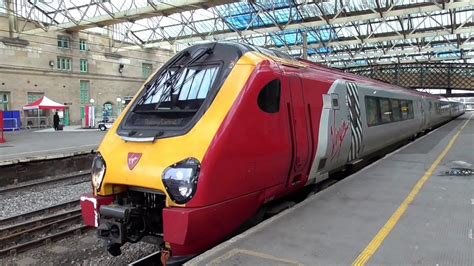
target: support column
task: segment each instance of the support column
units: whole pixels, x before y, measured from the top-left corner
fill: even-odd
[[[16,31],[15,30],[15,23],[14,4],[14,0],[6,0],[7,6],[7,12],[9,24],[9,37],[14,39]]]
[[[446,88],[446,94],[448,98],[451,94],[452,96],[452,91],[449,87],[447,90]]]
[[[306,60],[308,59],[307,44],[307,33],[305,30],[302,34],[303,50],[302,58]]]
[[[114,44],[113,41],[113,25],[109,25],[111,26],[107,26],[108,43],[109,52],[112,52],[112,48]]]

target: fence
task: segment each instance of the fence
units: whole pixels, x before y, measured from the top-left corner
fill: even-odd
[[[4,112],[0,111],[0,143],[5,143],[4,134],[4,130],[3,113]]]
[[[355,67],[345,69],[345,71],[383,81],[389,83],[415,89],[441,89],[472,90],[474,87],[474,64],[470,63],[406,63],[404,64],[376,65]]]
[[[18,120],[15,118],[3,118],[3,130],[7,131],[11,131],[20,130],[20,128],[18,124]],[[9,123],[6,123],[7,122]]]
[[[25,117],[24,120],[25,121],[24,125],[26,125],[26,128],[45,128],[52,127],[51,118],[49,117],[42,116],[40,117]]]

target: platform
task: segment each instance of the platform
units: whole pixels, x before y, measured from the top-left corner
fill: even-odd
[[[454,167],[474,165],[474,115],[469,112],[425,136],[390,154],[373,164],[272,218],[189,261],[187,265],[348,265],[411,265],[416,264],[439,265],[474,265],[474,176],[445,175],[445,173]],[[458,137],[455,136],[464,125]]]
[[[32,130],[22,130],[14,132],[5,132],[6,143],[0,144],[0,165],[11,164],[21,161],[41,160],[51,158],[55,158],[68,157],[75,154],[87,153],[97,148],[106,133],[97,130],[81,131],[54,131],[50,132],[47,130],[38,131]]]

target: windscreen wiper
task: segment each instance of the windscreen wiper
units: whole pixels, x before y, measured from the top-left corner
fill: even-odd
[[[210,54],[212,54],[214,49],[216,45],[216,42],[213,46],[208,48],[204,50],[199,54],[193,58],[188,62],[184,65],[183,65],[178,69],[176,71],[165,83],[166,86],[161,95],[160,98],[156,104],[154,109],[157,109],[162,102],[167,98],[170,97],[171,99],[171,95],[174,91],[174,87],[179,79],[180,79],[184,69],[185,69],[200,59],[205,55]],[[199,72],[196,71],[193,75],[194,75]]]
[[[186,57],[190,56],[190,53],[187,51],[182,53],[168,64],[167,67],[162,70],[160,76],[157,77],[152,83],[153,84],[147,84],[148,88],[147,86],[145,93],[142,96],[137,102],[136,106],[143,104],[143,102],[150,96],[154,96],[152,95],[156,94],[157,90],[154,91],[154,94],[150,95],[149,94],[152,89],[158,84],[160,84],[161,80],[167,75],[165,75],[169,70],[171,68],[178,62],[182,59]]]

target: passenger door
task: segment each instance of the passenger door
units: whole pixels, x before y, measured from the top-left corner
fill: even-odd
[[[308,121],[304,98],[304,93],[301,80],[298,76],[290,76],[289,81],[290,101],[287,105],[292,144],[292,157],[288,180],[287,181],[287,186],[297,183],[305,178],[306,169],[308,166],[310,147]]]

